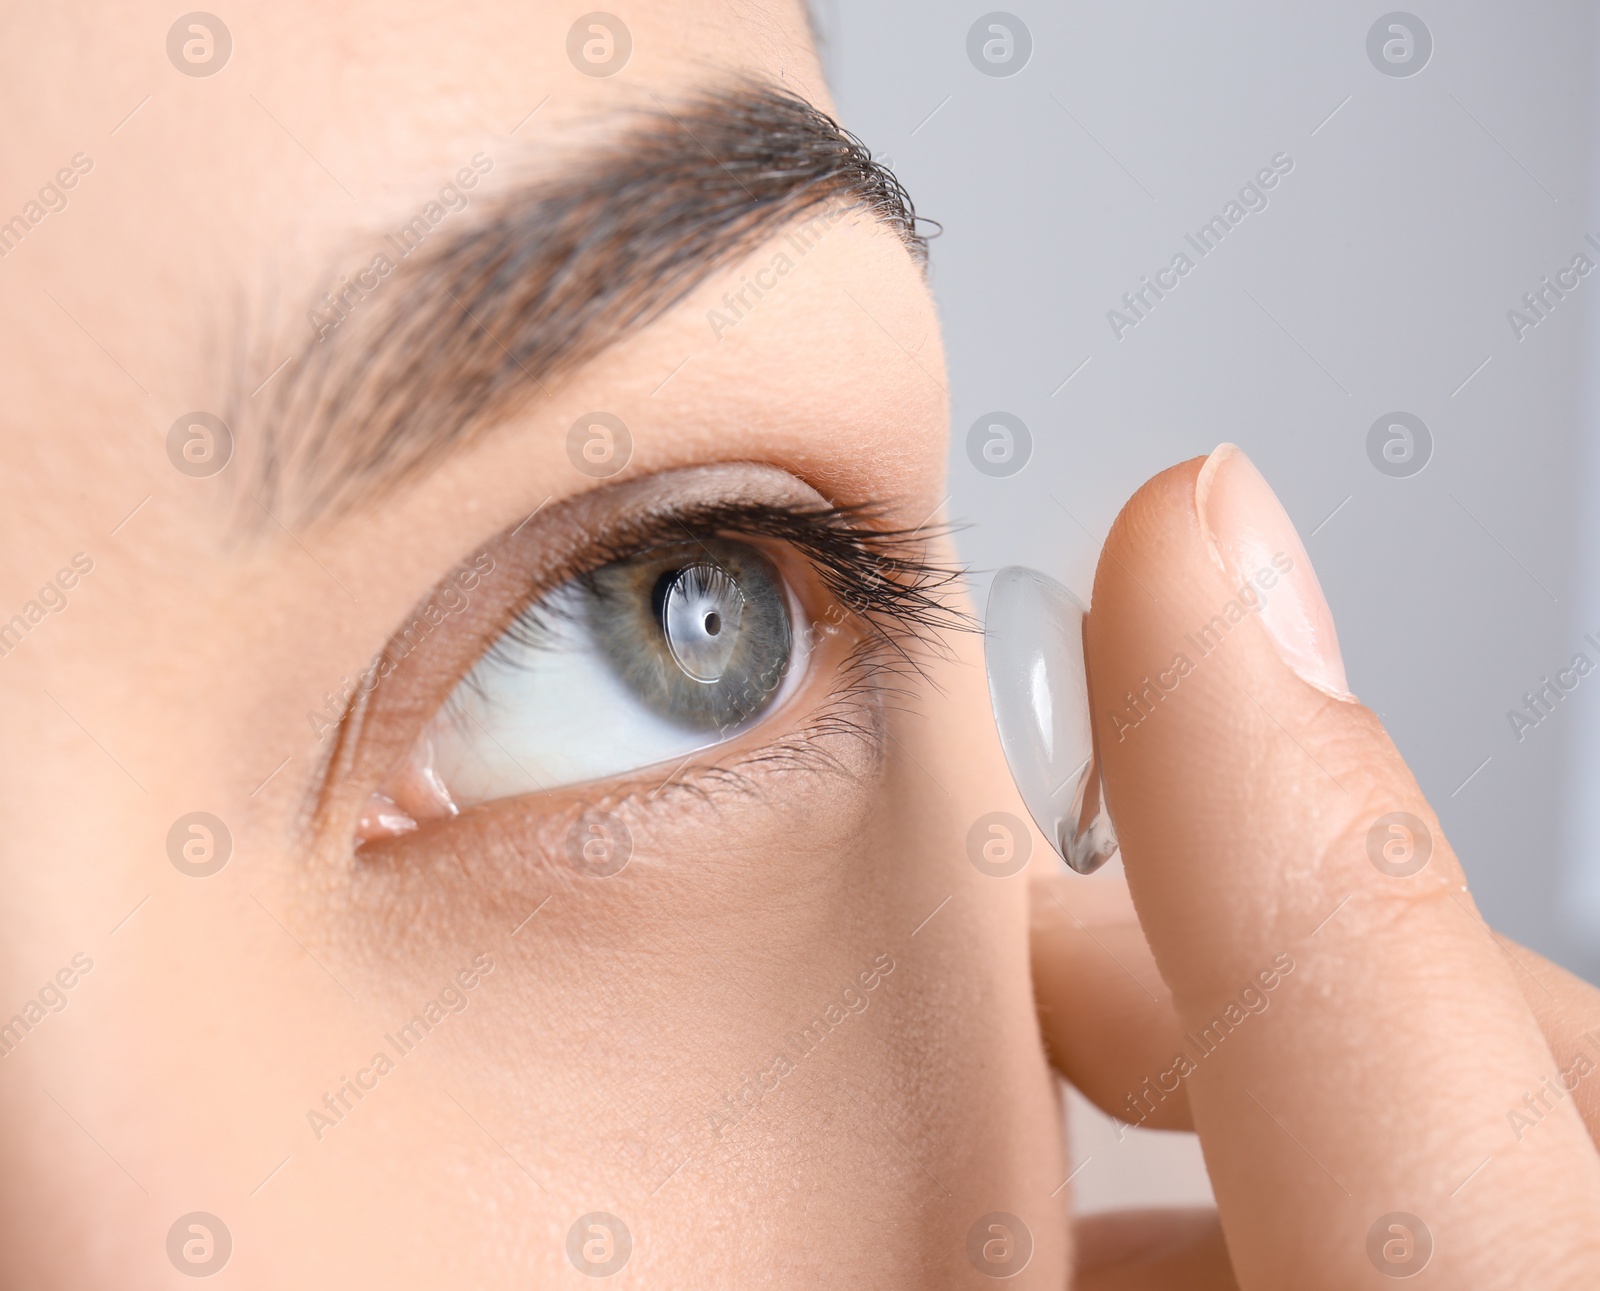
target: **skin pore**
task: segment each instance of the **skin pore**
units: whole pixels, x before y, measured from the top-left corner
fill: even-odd
[[[360,505],[310,524],[289,493],[261,488],[270,424],[276,365],[310,344],[305,310],[479,153],[495,160],[458,222],[658,110],[751,75],[828,109],[798,5],[660,4],[627,11],[634,52],[615,78],[580,75],[565,53],[574,11],[482,5],[248,6],[228,12],[232,57],[215,77],[179,76],[165,54],[170,11],[143,5],[12,15],[8,115],[38,122],[13,148],[10,175],[44,179],[80,150],[94,162],[68,203],[0,262],[7,455],[0,520],[7,615],[80,551],[94,569],[0,664],[5,723],[2,1009],[8,1016],[78,952],[94,966],[0,1064],[0,1134],[8,1167],[0,1218],[11,1274],[25,1286],[171,1286],[168,1230],[193,1210],[218,1216],[232,1234],[231,1285],[579,1285],[565,1237],[582,1214],[615,1213],[631,1230],[630,1286],[747,1286],[750,1270],[793,1285],[827,1274],[875,1287],[968,1285],[967,1228],[992,1210],[1024,1215],[1035,1237],[1028,1285],[1061,1286],[1069,1263],[1058,1114],[1028,991],[1026,888],[979,874],[964,851],[970,821],[1014,800],[988,717],[976,637],[958,633],[840,701],[842,660],[824,651],[781,713],[681,766],[509,801],[355,852],[355,822],[448,690],[550,568],[623,518],[632,481],[663,507],[704,492],[878,507],[875,526],[920,529],[942,506],[946,394],[937,326],[921,267],[898,229],[860,209],[834,222],[781,284],[720,334],[708,314],[783,250],[783,229],[765,230],[653,317],[495,410],[471,441]],[[355,733],[323,739],[313,721],[459,566],[489,549],[496,565],[414,658],[377,686]],[[571,820],[594,807],[625,820],[636,848],[627,870],[604,880],[574,870],[562,847]],[[180,413],[229,408],[237,457],[208,479],[174,469],[166,439]],[[614,480],[584,475],[567,456],[567,428],[597,408],[631,428],[632,460]],[[196,810],[221,818],[233,838],[229,864],[207,879],[179,872],[166,845],[173,822]],[[846,1020],[773,1083],[784,1039],[831,1008]],[[388,1040],[431,1002],[442,1019],[418,1042]],[[763,758],[770,745],[809,737],[808,757]],[[806,729],[847,701],[856,720]],[[358,309],[337,343],[363,341]]]

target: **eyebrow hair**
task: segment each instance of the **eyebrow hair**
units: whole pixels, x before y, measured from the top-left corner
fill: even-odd
[[[263,424],[256,496],[285,509],[293,524],[343,514],[361,497],[380,496],[426,471],[545,389],[546,381],[579,368],[627,334],[652,322],[718,269],[794,222],[829,207],[861,210],[893,231],[920,264],[927,260],[912,201],[892,172],[831,117],[793,93],[749,81],[701,92],[680,105],[639,112],[621,133],[569,160],[547,178],[519,183],[454,230],[441,229],[401,257],[354,313],[358,326],[323,332],[290,367],[260,414]]]

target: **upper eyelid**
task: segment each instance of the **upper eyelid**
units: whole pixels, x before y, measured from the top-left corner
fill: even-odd
[[[777,505],[768,503],[715,503],[648,513],[635,524],[603,536],[527,596],[505,622],[507,632],[560,586],[612,562],[635,558],[655,548],[713,536],[774,540],[791,544],[814,567],[834,598],[883,638],[922,638],[944,631],[965,631],[974,626],[969,616],[948,604],[945,591],[962,580],[965,570],[929,560],[925,551],[946,529],[878,529],[862,522],[874,518],[879,508]]]

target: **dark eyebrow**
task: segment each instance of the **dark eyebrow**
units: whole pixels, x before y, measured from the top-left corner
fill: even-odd
[[[791,92],[742,82],[637,114],[623,130],[567,161],[547,178],[523,183],[402,255],[394,237],[385,242],[394,267],[345,323],[330,332],[325,309],[322,325],[250,420],[260,422],[259,478],[253,493],[297,525],[344,512],[360,497],[380,495],[419,474],[539,393],[550,379],[578,368],[626,334],[653,321],[714,271],[796,221],[851,207],[892,228],[919,262],[927,257],[912,204],[895,176],[829,116]]]

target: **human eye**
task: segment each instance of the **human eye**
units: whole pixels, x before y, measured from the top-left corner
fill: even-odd
[[[687,498],[657,491],[640,511],[622,506],[601,535],[575,552],[497,620],[486,645],[464,668],[362,810],[355,833],[364,842],[394,837],[486,804],[653,772],[655,781],[697,755],[714,758],[722,746],[762,746],[766,727],[782,728],[793,752],[802,750],[817,728],[871,727],[871,709],[938,630],[959,621],[939,593],[955,575],[924,560],[927,532],[875,528],[869,511],[833,507],[806,489],[779,489],[779,498],[707,496],[703,476]]]
[[[795,585],[758,546],[709,534],[653,547],[572,578],[524,609],[457,686],[425,732],[403,782],[396,786],[410,815],[436,815],[491,800],[613,776],[684,756],[745,730],[804,678],[813,635],[828,629],[808,622]]]

